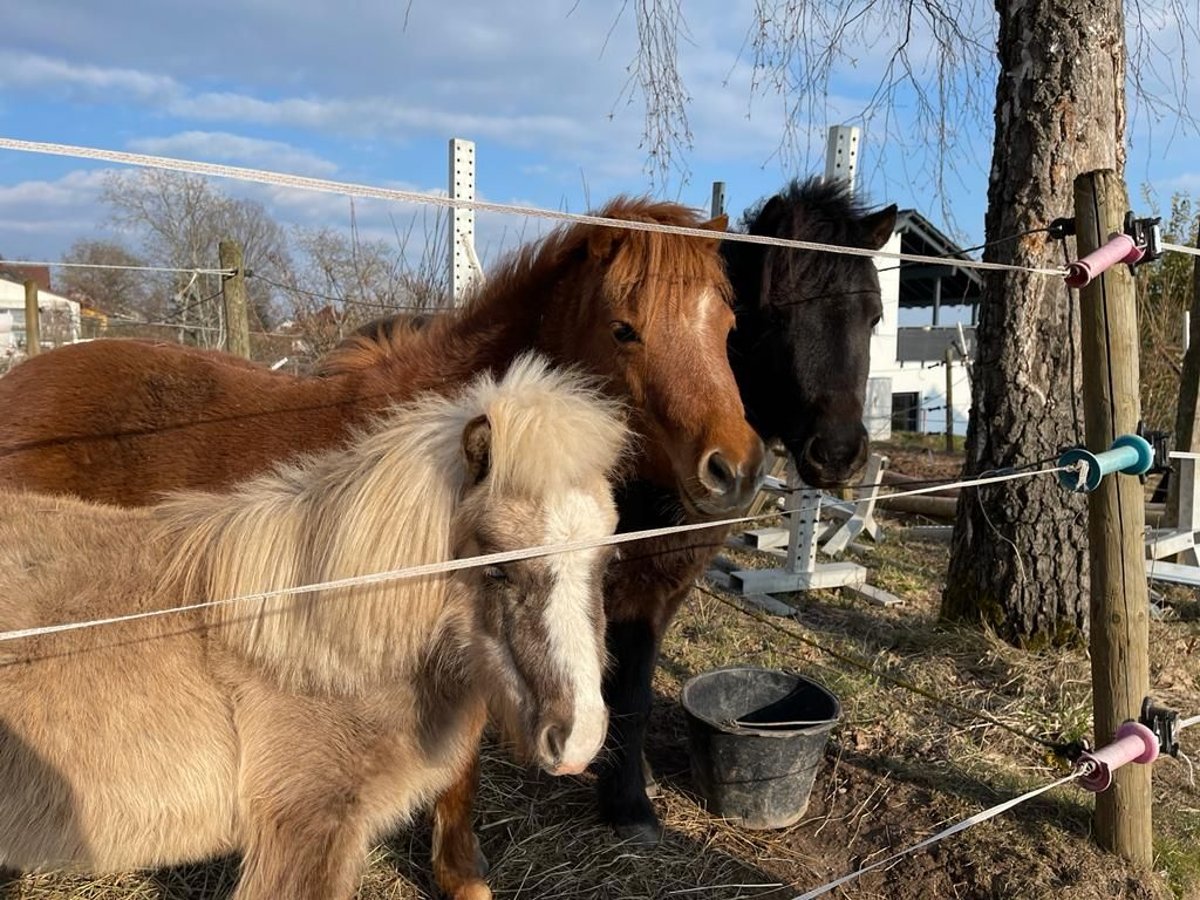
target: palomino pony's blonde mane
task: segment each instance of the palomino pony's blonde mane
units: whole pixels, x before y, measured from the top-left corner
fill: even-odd
[[[469,421],[486,415],[491,427],[490,465],[484,489],[538,499],[613,470],[622,455],[627,435],[619,404],[601,397],[593,384],[575,373],[552,369],[542,357],[520,356],[500,381],[482,374],[455,397],[427,394],[395,408],[355,436],[347,448],[286,465],[242,485],[228,495],[180,493],[153,510],[164,538],[174,546],[167,577],[188,597],[225,598],[450,559],[453,516],[467,478],[461,438]],[[210,620],[223,626],[223,639],[286,682],[346,691],[415,664],[421,645],[446,605],[448,575],[245,602],[213,608]],[[379,535],[373,544],[364,535]]]
[[[465,304],[427,322],[403,316],[347,338],[321,361],[319,370],[322,375],[338,375],[373,368],[392,356],[410,351],[413,340],[440,340],[446,328],[488,309],[512,306],[511,315],[519,314],[516,305],[537,302],[530,295],[531,285],[557,280],[561,269],[590,247],[604,257],[609,247],[613,255],[604,267],[604,293],[618,306],[642,311],[649,323],[661,317],[678,320],[687,318],[695,305],[696,285],[716,285],[721,303],[732,305],[732,290],[725,275],[716,240],[587,224],[560,225],[544,237],[509,254],[489,271],[487,281],[468,296]],[[712,227],[694,209],[675,203],[617,196],[595,213],[607,218],[685,227]],[[674,276],[668,280],[659,273],[668,271]]]

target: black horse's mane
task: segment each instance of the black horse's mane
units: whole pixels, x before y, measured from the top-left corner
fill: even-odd
[[[739,230],[747,233],[799,238],[803,235],[819,235],[824,242],[842,245],[859,245],[862,239],[859,221],[870,212],[867,206],[856,199],[845,182],[838,180],[826,180],[815,176],[805,179],[794,179],[775,195],[765,198],[746,210],[739,224]]]

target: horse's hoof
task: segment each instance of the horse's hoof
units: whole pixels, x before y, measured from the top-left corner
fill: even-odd
[[[642,759],[642,765],[645,793],[647,797],[653,799],[658,797],[661,793],[660,786],[648,761],[643,752]]]
[[[656,821],[622,824],[613,826],[618,836],[622,842],[639,847],[653,847],[658,845],[662,840],[664,833],[660,824]]]
[[[489,887],[481,881],[473,881],[463,885],[454,891],[451,900],[493,900],[493,895]]]

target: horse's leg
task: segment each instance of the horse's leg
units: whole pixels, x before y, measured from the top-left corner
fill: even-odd
[[[0,900],[8,900],[8,898],[17,898],[21,896],[20,888],[18,883],[22,876],[19,871],[8,869],[0,865]]]
[[[617,832],[621,838],[637,843],[657,843],[662,837],[661,825],[646,792],[646,781],[643,766],[643,751],[652,699],[652,678],[658,650],[659,637],[649,619],[608,622],[608,649],[613,662],[605,680],[605,699],[610,712],[608,743],[599,766],[598,795],[601,815]]]
[[[432,859],[435,880],[440,890],[453,900],[490,900],[492,893],[483,880],[488,873],[488,862],[481,849],[473,826],[473,799],[478,787],[479,773],[479,759],[477,754],[472,757],[469,767],[455,783],[437,799],[435,808]]]
[[[238,885],[231,900],[350,900],[355,894],[360,873],[368,850],[365,825],[357,817],[328,810],[310,810],[296,809],[290,815],[267,814],[262,810],[251,814],[247,827],[247,839]]]

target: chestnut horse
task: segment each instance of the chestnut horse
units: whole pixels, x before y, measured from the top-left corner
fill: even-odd
[[[280,458],[342,442],[349,428],[386,403],[423,388],[453,387],[480,369],[498,367],[529,346],[601,377],[608,393],[626,399],[639,440],[631,470],[641,482],[662,488],[686,517],[696,519],[735,513],[751,501],[760,481],[763,445],[746,421],[725,350],[734,315],[717,241],[592,226],[574,226],[557,230],[496,268],[466,307],[415,328],[390,328],[351,338],[327,359],[322,378],[302,378],[226,364],[223,354],[125,341],[102,341],[61,348],[26,361],[0,379],[0,485],[68,493],[125,505],[143,505],[175,487],[218,488],[254,474]],[[469,826],[473,782],[470,774],[438,801],[433,844],[438,883],[447,891],[481,871],[476,842]],[[616,200],[600,211],[605,216],[696,227],[704,224],[693,212],[674,204]],[[651,571],[643,580],[655,589],[632,601],[658,637],[671,617]],[[630,659],[640,681],[653,665],[652,647],[641,645],[619,655],[614,684],[626,680]],[[708,226],[724,229],[723,217]]]
[[[147,509],[123,509],[62,497],[0,491],[0,631],[25,630],[255,595],[252,599],[4,640],[0,652],[0,867],[103,870],[170,865],[241,850],[240,900],[349,900],[371,843],[442,791],[472,763],[489,707],[528,756],[551,774],[579,773],[600,749],[607,726],[600,681],[604,662],[602,576],[610,548],[602,547],[409,579],[263,597],[271,591],[521,547],[604,539],[617,521],[608,480],[627,439],[622,413],[591,384],[531,357],[518,360],[500,383],[485,374],[455,397],[430,394],[390,411],[342,448],[285,465],[221,494],[183,493]],[[461,886],[460,897],[490,896],[481,883]]]
[[[736,326],[729,339],[729,356],[749,419],[764,440],[781,441],[793,457],[804,480],[815,487],[832,487],[849,481],[861,468],[867,456],[867,433],[862,422],[871,332],[882,312],[877,269],[870,258],[725,241],[721,246],[735,294]],[[615,662],[604,686],[610,709],[610,747],[599,764],[598,798],[603,815],[625,839],[647,844],[658,840],[662,831],[648,795],[642,752],[652,699],[651,679],[663,632],[695,581],[724,542],[726,530],[627,544],[609,569],[606,595],[609,649]],[[742,225],[752,234],[880,250],[895,230],[896,206],[871,213],[856,203],[840,183],[815,180],[793,183],[746,214]],[[681,505],[673,489],[640,478],[618,485],[619,532],[656,528],[679,521]],[[399,352],[400,336],[430,327],[427,316],[399,316],[363,324],[360,334],[388,341]]]

